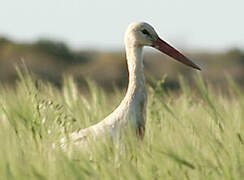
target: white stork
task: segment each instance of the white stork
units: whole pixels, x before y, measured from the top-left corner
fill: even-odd
[[[155,48],[171,57],[180,62],[184,64],[194,68],[200,70],[200,68],[174,48],[164,41],[160,39],[153,27],[147,23],[143,22],[134,22],[129,25],[126,31],[125,36],[125,45],[127,61],[129,76],[129,82],[126,94],[124,98],[118,107],[110,114],[103,120],[98,123],[87,128],[81,130],[77,132],[73,132],[70,136],[71,143],[83,145],[82,144],[89,138],[95,139],[106,136],[111,137],[116,137],[120,136],[122,132],[125,133],[127,129],[132,129],[138,137],[142,139],[145,133],[146,115],[147,93],[146,93],[144,72],[143,69],[143,46],[150,46]]]

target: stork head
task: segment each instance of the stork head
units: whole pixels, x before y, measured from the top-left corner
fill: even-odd
[[[200,68],[177,50],[161,39],[157,34],[153,27],[147,23],[143,22],[134,22],[129,25],[126,31],[125,39],[125,43],[130,46],[150,46],[155,48],[171,57],[180,62],[186,65],[196,69],[201,70]]]

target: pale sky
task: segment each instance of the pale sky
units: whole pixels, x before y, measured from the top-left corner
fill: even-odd
[[[0,35],[4,35],[14,40],[23,41],[32,41],[44,37],[61,40],[76,48],[96,48],[100,50],[106,49],[111,49],[116,50],[123,47],[123,38],[126,27],[130,22],[137,21],[145,21],[153,25],[160,36],[174,46],[185,49],[196,50],[201,50],[220,51],[235,47],[244,49],[244,0],[122,0],[120,1],[112,0],[24,0],[1,0],[0,13]]]

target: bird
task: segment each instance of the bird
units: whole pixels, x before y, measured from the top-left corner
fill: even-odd
[[[135,136],[142,140],[145,135],[146,119],[147,93],[145,83],[145,78],[143,68],[143,47],[148,46],[152,47],[156,49],[178,61],[186,65],[196,69],[201,70],[199,66],[195,64],[185,56],[165,41],[160,38],[154,29],[151,25],[145,22],[132,22],[128,27],[125,33],[124,41],[125,45],[126,56],[128,73],[128,85],[126,93],[124,97],[121,102],[115,110],[101,121],[91,126],[72,133],[69,138],[72,143],[76,144],[81,145],[85,142],[90,138],[95,140],[100,137],[107,137],[116,138],[120,137],[122,133],[126,133],[130,128],[135,135]]]

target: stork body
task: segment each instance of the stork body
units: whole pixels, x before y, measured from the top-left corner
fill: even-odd
[[[129,82],[126,94],[120,105],[109,115],[102,121],[85,129],[80,130],[79,132],[75,132],[71,134],[71,140],[75,143],[79,144],[86,141],[87,137],[97,138],[106,135],[113,137],[117,137],[120,136],[121,132],[128,129],[128,127],[132,128],[139,137],[143,138],[145,132],[146,116],[147,92],[146,94],[145,79],[143,69],[143,46],[150,46],[154,47],[162,52],[187,65],[200,70],[200,68],[168,44],[159,38],[153,27],[146,23],[137,23],[131,23],[127,29],[125,36],[125,44],[127,61],[129,76]]]

